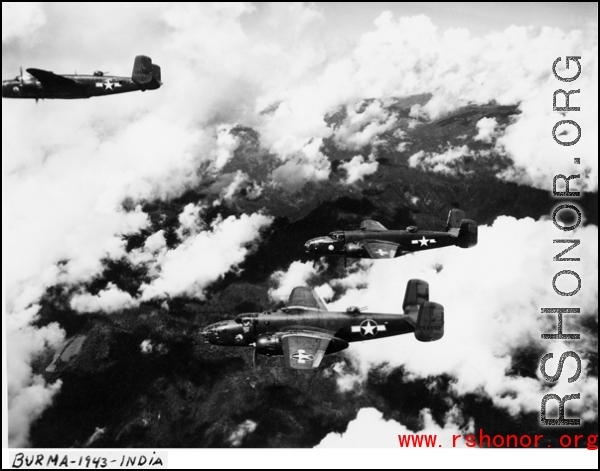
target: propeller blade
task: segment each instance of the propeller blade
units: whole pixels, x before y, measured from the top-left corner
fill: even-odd
[[[253,369],[256,370],[257,362],[257,360],[258,354],[257,349],[255,345],[253,348],[253,359],[252,357],[253,363]]]
[[[20,81],[22,85],[24,81],[23,78],[23,68],[21,65],[20,70]]]

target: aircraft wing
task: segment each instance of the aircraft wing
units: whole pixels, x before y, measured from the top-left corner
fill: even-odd
[[[363,220],[360,227],[363,230],[376,231],[378,232],[387,231],[387,228],[386,228],[380,223],[376,221],[372,220]]]
[[[375,259],[394,258],[394,257],[399,246],[399,244],[394,243],[386,241],[368,240],[363,242],[363,246],[372,258]]]
[[[332,334],[315,331],[301,331],[297,332],[291,332],[282,336],[283,347],[285,363],[287,367],[297,369],[313,369],[318,367],[333,336]]]
[[[327,308],[315,291],[307,287],[295,287],[290,295],[286,308],[287,310],[298,309],[304,309],[320,311],[327,311]]]
[[[42,83],[42,85],[49,88],[67,91],[75,90],[79,90],[80,86],[80,83],[72,79],[59,75],[55,74],[52,72],[34,68],[29,68],[25,70]]]

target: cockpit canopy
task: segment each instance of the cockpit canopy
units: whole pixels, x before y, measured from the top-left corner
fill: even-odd
[[[334,231],[329,234],[329,237],[335,241],[343,241],[344,239],[344,233],[341,231]]]
[[[406,232],[413,233],[417,232],[418,228],[415,226],[409,226],[406,228]]]
[[[250,314],[241,314],[237,316],[234,319],[236,323],[241,324],[251,322],[255,316],[254,316]]]
[[[93,72],[93,76],[101,77],[104,76],[104,72],[99,70],[97,70]]]

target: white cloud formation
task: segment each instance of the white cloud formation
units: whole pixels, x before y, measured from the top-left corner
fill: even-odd
[[[283,165],[273,171],[272,176],[274,182],[293,192],[299,189],[308,181],[315,181],[328,180],[331,167],[329,160],[320,150],[322,143],[322,139],[314,139],[302,147],[302,150],[292,157]]]
[[[128,293],[120,290],[112,283],[108,283],[107,287],[96,295],[92,295],[88,293],[84,293],[73,296],[70,303],[71,308],[79,312],[100,312],[111,313],[136,306],[140,303]]]
[[[330,305],[330,309],[344,310],[348,305],[368,306],[371,312],[400,313],[405,285],[409,278],[420,278],[427,281],[430,287],[430,300],[442,304],[445,309],[445,335],[440,341],[422,344],[410,335],[352,344],[346,352],[357,362],[361,378],[375,364],[389,363],[390,367],[403,365],[407,373],[420,377],[448,374],[456,379],[452,387],[459,394],[478,391],[486,392],[497,406],[505,408],[512,414],[539,411],[541,398],[550,390],[538,370],[536,379],[509,374],[511,363],[520,348],[531,347],[554,353],[554,359],[548,362],[548,371],[555,372],[559,356],[570,349],[581,352],[583,372],[588,364],[584,352],[595,351],[596,335],[585,328],[582,318],[597,313],[597,250],[598,230],[596,226],[581,227],[570,235],[583,241],[572,256],[581,258],[581,262],[554,262],[552,257],[566,247],[552,242],[554,236],[562,236],[550,220],[534,221],[528,218],[519,220],[509,217],[499,217],[491,227],[479,227],[479,244],[472,249],[447,248],[405,256],[387,263],[362,264],[362,270],[337,283],[349,289],[343,297]],[[558,382],[551,391],[562,396],[571,393],[574,388],[582,394],[581,400],[569,406],[572,414],[594,416],[597,406],[597,378],[583,374],[573,386],[565,380],[574,373],[575,362],[568,361]],[[556,315],[541,314],[543,307],[580,307],[581,315],[565,315],[565,330],[583,333],[581,341],[541,340],[541,334],[556,331]],[[582,279],[582,289],[575,297],[560,297],[552,289],[552,278],[559,270],[574,269]],[[341,389],[358,380],[338,368]],[[557,280],[557,288],[567,291],[576,288],[576,279]],[[399,275],[391,278],[390,269]]]
[[[362,102],[359,102],[360,109],[356,110],[356,106],[347,108],[347,117],[336,130],[334,134],[334,138],[339,145],[350,150],[358,150],[365,146],[373,141],[375,137],[390,129],[396,124],[397,118],[389,113],[383,106],[381,101],[375,100],[362,110]]]
[[[492,142],[496,128],[498,124],[497,120],[494,118],[489,118],[483,117],[476,123],[476,127],[479,133],[472,139],[482,141],[488,143]]]
[[[244,438],[255,430],[258,424],[250,419],[248,419],[239,425],[237,429],[232,432],[229,437],[228,440],[231,446],[235,447],[239,447],[242,443]]]
[[[271,276],[271,280],[278,286],[276,288],[269,290],[269,296],[273,299],[283,299],[287,301],[287,298],[293,289],[294,288],[300,286],[306,286],[309,279],[317,274],[318,269],[314,262],[302,262],[296,261],[291,264],[286,272],[282,271],[277,271]]]
[[[226,201],[231,200],[234,196],[242,187],[248,180],[248,175],[243,172],[239,170],[234,174],[233,179],[229,185],[222,190],[221,195],[222,200]]]
[[[215,156],[214,164],[217,170],[220,170],[233,156],[234,151],[236,150],[240,143],[236,136],[230,132],[232,127],[228,125],[220,125],[217,129],[217,140],[216,144],[217,146],[214,152]]]
[[[379,164],[375,159],[373,154],[371,154],[366,162],[364,157],[360,155],[355,156],[348,162],[342,163],[339,167],[347,172],[347,178],[345,181],[346,184],[351,184],[361,180],[367,175],[371,175],[377,172]]]
[[[465,145],[458,147],[452,147],[441,153],[429,153],[422,150],[412,155],[408,160],[409,166],[421,168],[425,170],[447,174],[456,174],[457,172],[454,164],[458,163],[465,157],[469,156],[473,157],[476,155]]]
[[[158,254],[153,268],[156,276],[150,283],[141,286],[141,299],[146,300],[171,296],[180,296],[185,295],[201,299],[204,295],[204,288],[241,263],[249,251],[247,245],[253,242],[259,234],[260,229],[267,226],[272,222],[272,218],[259,214],[248,215],[244,214],[238,218],[231,216],[223,220],[218,219],[212,223],[210,230],[202,231],[190,236],[174,249],[164,249]]]
[[[31,307],[28,312],[22,312],[17,315],[9,316],[6,321],[7,334],[6,339],[6,352],[8,388],[7,392],[9,423],[9,442],[11,446],[20,447],[27,446],[28,442],[30,422],[38,416],[52,401],[53,396],[59,391],[62,384],[60,380],[48,385],[41,376],[32,374],[31,362],[32,356],[47,346],[54,347],[58,346],[64,338],[64,331],[55,323],[39,329],[26,325],[31,317],[36,315],[38,307]]]
[[[151,341],[149,339],[145,339],[140,345],[140,349],[142,353],[147,354],[152,353],[153,349],[153,345]]]
[[[399,435],[412,436],[416,433],[394,420],[385,420],[382,413],[373,408],[363,408],[358,413],[356,419],[350,422],[345,432],[340,434],[333,432],[326,436],[317,447],[325,448],[400,448]],[[472,432],[472,424],[464,431],[456,424],[454,415],[458,413],[455,409],[446,417],[446,422],[442,428],[433,419],[431,413],[428,409],[422,409],[420,415],[422,428],[415,435],[433,435],[437,436],[435,447],[441,446],[452,447],[452,434],[462,435]],[[465,447],[464,442],[457,441],[455,445]]]

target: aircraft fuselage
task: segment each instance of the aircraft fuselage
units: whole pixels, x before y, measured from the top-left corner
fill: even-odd
[[[364,313],[357,310],[350,312],[336,312],[299,309],[296,313],[293,308],[288,308],[284,311],[280,310],[272,312],[253,313],[241,314],[234,320],[223,321],[207,326],[203,332],[204,337],[212,344],[223,346],[247,346],[255,344],[260,353],[268,355],[281,355],[279,335],[292,331],[323,331],[333,334],[335,338],[331,342],[327,353],[332,353],[347,347],[347,343],[399,335],[416,331],[414,325],[408,315],[398,314]]]
[[[340,256],[346,256],[352,258],[372,258],[362,243],[366,241],[382,241],[400,245],[391,255],[380,254],[388,258],[394,258],[414,252],[457,245],[457,238],[446,232],[417,230],[412,232],[404,230],[375,231],[363,230],[354,231],[336,231],[327,236],[317,237],[306,242],[305,247],[307,252],[315,255]]]
[[[136,83],[129,77],[102,75],[103,76],[89,75],[62,75],[60,76],[74,81],[76,84],[68,89],[60,86],[55,87],[43,84],[38,80],[34,78],[22,81],[18,79],[6,80],[2,82],[2,97],[7,98],[52,99],[78,99],[117,94],[141,90],[160,88],[160,84],[153,82],[142,86]]]

